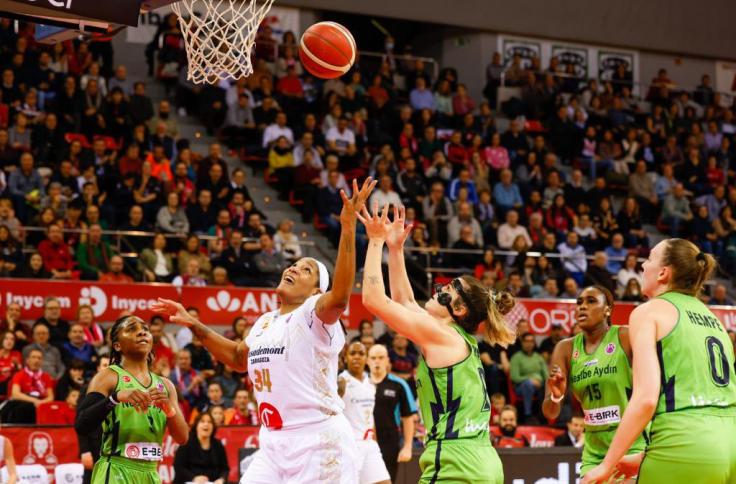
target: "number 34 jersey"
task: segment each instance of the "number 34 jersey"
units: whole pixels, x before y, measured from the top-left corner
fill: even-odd
[[[587,432],[594,432],[612,430],[618,427],[630,397],[632,386],[632,370],[625,351],[620,342],[618,326],[612,326],[603,337],[594,352],[588,354],[585,349],[584,333],[574,336],[570,367],[570,379],[572,392],[581,404],[584,413],[585,427]]]
[[[658,296],[672,304],[678,309],[679,319],[670,333],[657,342],[657,351],[661,375],[661,392],[655,415],[670,412],[699,407],[736,407],[736,391],[734,355],[733,347],[725,328],[715,315],[698,298],[674,292],[669,292]]]
[[[342,412],[344,405],[337,391],[338,354],[346,342],[340,324],[324,324],[315,313],[315,305],[320,295],[315,295],[306,300],[300,307],[290,313],[282,315],[278,310],[264,314],[255,323],[246,339],[249,350],[248,359],[248,376],[253,384],[255,396],[258,402],[258,411],[263,426],[273,430],[297,428],[302,426],[321,422]]]

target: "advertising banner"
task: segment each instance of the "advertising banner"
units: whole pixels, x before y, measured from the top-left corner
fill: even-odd
[[[566,72],[567,66],[570,65],[573,67],[575,75],[580,78],[587,78],[589,73],[589,65],[588,50],[585,48],[575,46],[563,45],[552,45],[551,56],[559,60],[562,71]]]
[[[608,80],[612,78],[619,65],[624,65],[626,72],[631,75],[633,74],[634,64],[634,54],[629,52],[617,52],[600,50],[598,54],[598,78],[604,80]]]
[[[522,66],[527,69],[531,64],[531,58],[535,57],[539,59],[541,70],[545,71],[548,67],[551,58],[557,57],[560,62],[559,72],[563,74],[568,63],[574,66],[576,76],[583,78],[595,78],[603,80],[609,80],[619,64],[623,64],[630,77],[636,84],[639,80],[639,52],[630,50],[616,49],[592,45],[578,44],[525,37],[499,35],[497,45],[503,56],[504,64],[508,66],[514,54],[522,55]]]
[[[42,316],[44,299],[49,296],[58,297],[62,308],[62,318],[69,320],[76,319],[76,309],[81,304],[92,305],[96,319],[101,322],[114,321],[124,313],[134,313],[144,319],[149,319],[154,315],[149,306],[160,297],[179,301],[186,307],[196,307],[200,312],[200,319],[207,324],[230,326],[236,317],[243,316],[252,323],[262,314],[278,308],[278,297],[273,289],[229,287],[200,287],[190,286],[178,287],[168,284],[122,284],[85,281],[64,281],[9,279],[1,279],[0,284],[0,311],[4,312],[8,304],[15,302],[21,305],[23,320],[34,320]],[[357,328],[359,321],[367,317],[372,319],[361,303],[361,294],[353,294],[343,322],[348,326]]]
[[[278,299],[274,289],[230,287],[177,287],[167,284],[112,284],[87,281],[67,281],[8,279],[0,279],[0,315],[10,303],[20,303],[22,320],[35,320],[43,315],[44,299],[49,296],[58,297],[62,308],[62,318],[73,321],[76,317],[76,309],[81,304],[91,304],[98,322],[112,322],[124,313],[134,313],[146,320],[154,315],[149,306],[159,297],[178,300],[186,307],[197,307],[203,322],[210,325],[230,326],[236,317],[242,316],[252,322],[262,314],[278,308]],[[530,322],[532,332],[536,334],[547,334],[553,325],[561,325],[568,334],[574,323],[574,300],[518,299],[516,305],[506,318],[513,324],[524,318]],[[361,320],[366,319],[373,320],[373,315],[362,306],[361,293],[353,293],[343,319],[344,326],[356,330]],[[736,307],[712,305],[711,309],[727,328],[736,330]],[[627,324],[629,315],[636,305],[632,303],[616,302],[612,318],[613,324]]]
[[[502,56],[505,65],[509,65],[512,59],[515,55],[519,55],[521,59],[521,68],[528,69],[532,67],[532,63],[534,58],[541,60],[542,55],[542,45],[539,41],[523,40],[512,38],[504,38],[502,41]]]
[[[80,462],[77,439],[74,428],[70,426],[3,426],[2,435],[10,440],[13,446],[14,453],[17,465],[28,465],[39,464],[45,467],[52,477],[56,465]],[[258,427],[250,426],[229,426],[218,429],[216,437],[221,440],[226,450],[228,460],[230,467],[229,481],[238,482],[238,454],[240,449],[252,449],[258,447]],[[159,466],[159,474],[163,484],[170,484],[174,478],[174,459],[178,446],[167,432],[163,442],[163,460]]]

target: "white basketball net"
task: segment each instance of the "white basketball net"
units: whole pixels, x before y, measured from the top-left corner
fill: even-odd
[[[173,4],[172,8],[179,18],[184,39],[188,62],[188,79],[195,83],[214,83],[222,79],[238,79],[252,74],[251,52],[253,48],[258,27],[275,0],[262,0],[259,6],[255,0],[182,0]]]

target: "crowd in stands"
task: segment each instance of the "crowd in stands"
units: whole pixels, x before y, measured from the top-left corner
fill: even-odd
[[[687,237],[718,256],[725,273],[736,275],[736,241],[735,106],[725,107],[706,75],[696,91],[680,90],[662,70],[643,98],[635,97],[625,70],[611,81],[572,79],[556,64],[524,70],[516,58],[505,69],[498,54],[488,67],[485,99],[473,99],[452,67],[441,69],[437,78],[423,62],[399,62],[388,49],[377,71],[358,66],[342,79],[319,81],[301,69],[295,35],[285,34],[278,48],[257,54],[254,74],[243,80],[200,86],[187,81],[176,18],[170,15],[147,51],[156,75],[172,96],[154,105],[142,81],[132,82],[124,65],[114,66],[112,49],[94,42],[63,42],[51,49],[35,44],[30,29],[16,34],[9,20],[0,20],[0,58],[9,59],[0,78],[0,277],[113,282],[169,282],[176,285],[275,286],[284,268],[303,254],[292,220],[271,221],[248,192],[248,170],[265,169],[264,178],[294,207],[296,216],[322,230],[334,244],[339,238],[340,189],[349,190],[351,179],[372,176],[380,182],[369,203],[407,206],[407,221],[414,224],[406,266],[418,294],[425,292],[428,267],[474,274],[489,287],[505,288],[517,297],[574,298],[585,284],[602,284],[624,301],[642,301],[640,259],[649,253],[651,224],[668,235]],[[1,326],[0,393],[16,404],[2,406],[1,421],[36,423],[45,405],[65,403],[59,415],[71,422],[80,393],[92,374],[108,364],[106,335],[89,306],[79,306],[75,322],[62,321],[58,299],[48,298],[41,318],[32,325],[23,324],[20,305],[9,304]],[[217,363],[192,334],[167,335],[159,318],[150,322],[155,346],[154,371],[172,379],[203,446],[217,425],[258,423],[254,402],[242,376]],[[506,350],[482,342],[481,351],[500,446],[517,442],[516,422],[539,423],[538,407],[552,347],[563,335],[559,327],[539,346],[522,321],[517,344]],[[418,354],[407,340],[388,332],[377,339],[371,328],[358,335],[361,342],[386,344],[396,376],[412,380]],[[196,153],[180,132],[179,116],[198,116],[208,133],[219,137],[206,153]],[[495,111],[495,90],[502,77],[521,94]],[[122,257],[108,230],[149,232],[124,238]],[[731,305],[726,286],[716,285],[709,303]],[[581,424],[570,407],[568,439],[578,441]],[[247,321],[238,318],[228,336],[243,339]],[[224,159],[230,150],[243,163],[235,169]],[[358,229],[358,257],[368,241]],[[258,39],[275,41],[266,27]]]
[[[286,32],[280,44],[265,27],[258,40],[277,49],[262,49],[251,77],[197,86],[187,80],[180,34],[174,15],[161,25],[147,53],[159,68],[152,72],[169,87],[176,104],[165,98],[154,107],[143,82],[130,80],[125,65],[111,66],[113,54],[93,43],[65,42],[48,50],[36,44],[26,28],[15,34],[9,20],[0,24],[0,53],[13,61],[3,67],[0,95],[0,258],[0,276],[159,283],[269,286],[302,251],[291,220],[271,222],[248,192],[246,169],[265,167],[265,180],[335,244],[339,236],[340,189],[349,190],[349,180],[370,175],[380,181],[370,203],[407,206],[407,220],[414,224],[407,263],[417,291],[427,297],[426,268],[475,273],[489,286],[510,287],[515,296],[569,297],[585,284],[598,283],[612,289],[620,299],[640,301],[640,263],[627,255],[646,257],[650,244],[649,223],[673,236],[684,235],[719,257],[725,273],[736,274],[736,191],[733,166],[734,106],[726,107],[706,76],[696,91],[678,90],[663,69],[643,98],[635,97],[625,68],[609,81],[572,79],[556,59],[543,71],[535,61],[525,70],[517,57],[504,69],[499,55],[487,67],[486,99],[472,99],[453,68],[440,69],[437,77],[422,61],[398,62],[389,49],[376,70],[359,65],[341,79],[319,81],[304,71],[296,54],[296,36]],[[219,137],[206,154],[192,151],[189,140],[181,136],[177,114],[198,116],[209,132]],[[156,231],[156,236],[125,236],[120,249],[138,256],[121,260],[105,230]],[[520,93],[495,110],[493,104],[501,76]],[[242,165],[234,169],[226,162],[227,146],[241,157]],[[514,273],[522,277],[520,286],[509,283]],[[358,233],[359,249],[365,248],[365,233]]]

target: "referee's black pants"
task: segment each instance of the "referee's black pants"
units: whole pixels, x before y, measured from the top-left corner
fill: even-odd
[[[398,460],[400,435],[396,432],[377,431],[377,442],[381,452],[383,460],[387,468],[392,482],[396,481],[397,476]]]

